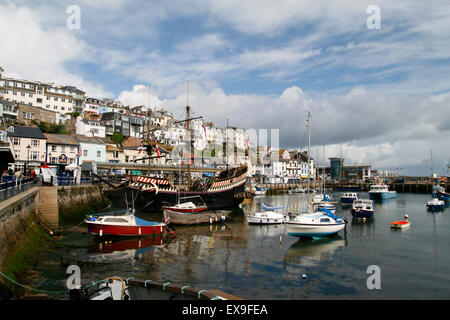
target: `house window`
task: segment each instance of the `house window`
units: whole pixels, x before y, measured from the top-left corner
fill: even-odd
[[[36,99],[37,103],[42,103],[42,98],[38,98]],[[31,94],[30,97],[32,96]]]
[[[97,157],[100,158],[101,156],[101,152],[99,149],[97,152]]]
[[[40,114],[40,118],[39,116],[41,123],[44,119],[44,115],[42,114]]]
[[[15,159],[19,159],[20,157],[20,151],[15,151]]]
[[[70,152],[73,153],[75,153],[75,147],[71,146],[70,148]]]
[[[33,139],[31,142],[31,145],[34,147],[38,147],[40,144],[40,140]]]
[[[58,101],[58,98],[56,97],[54,97],[54,101]]]
[[[53,123],[53,118],[51,115],[49,118],[49,122],[52,123]]]
[[[87,157],[88,154],[88,150],[83,150],[83,156],[86,157]]]
[[[57,150],[56,146],[52,145],[52,150],[50,151],[55,152],[56,152],[56,148]]]
[[[57,157],[51,157],[50,159],[50,163],[57,163]]]
[[[30,159],[33,160],[39,160],[39,152],[37,151],[33,151],[32,150]]]
[[[20,146],[20,138],[13,138],[13,145],[18,146]]]
[[[61,146],[61,152],[64,153],[65,151],[65,146]]]

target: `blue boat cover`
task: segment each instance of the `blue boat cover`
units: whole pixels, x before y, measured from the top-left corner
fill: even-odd
[[[135,217],[136,224],[140,226],[150,226],[157,225],[160,223],[156,222],[153,222],[144,220],[137,217]]]

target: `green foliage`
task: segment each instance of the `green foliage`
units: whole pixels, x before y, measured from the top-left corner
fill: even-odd
[[[33,119],[32,123],[38,126],[43,133],[48,133],[63,134],[67,134],[67,131],[64,125],[60,124],[49,123],[43,122],[39,122],[39,123],[34,120]]]
[[[114,132],[111,138],[111,139],[114,143],[121,144],[123,142],[124,138],[124,136],[120,133],[118,133]]]

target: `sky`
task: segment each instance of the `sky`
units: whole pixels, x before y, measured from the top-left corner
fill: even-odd
[[[327,163],[329,157],[343,155],[346,165],[371,164],[373,168],[398,171],[402,175],[430,175],[432,169],[439,174],[446,174],[450,153],[450,2],[437,0],[430,3],[421,1],[309,0],[180,0],[158,1],[128,0],[46,0],[20,1],[0,0],[0,64],[6,76],[75,86],[86,92],[88,97],[117,99],[131,105],[145,104],[171,111],[177,117],[183,118],[187,99],[187,81],[189,81],[189,102],[194,114],[225,128],[228,117],[230,125],[247,129],[279,129],[279,147],[304,150],[307,146],[306,111],[311,113],[311,132],[312,156],[318,155],[321,164]]]

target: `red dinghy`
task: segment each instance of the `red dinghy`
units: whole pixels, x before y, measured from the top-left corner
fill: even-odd
[[[391,222],[391,228],[399,229],[403,229],[409,227],[410,225],[410,221],[408,221],[408,215],[405,215],[405,220],[395,221],[396,222]]]
[[[201,212],[207,210],[207,206],[206,205],[198,206],[191,202],[188,202],[184,203],[178,204],[174,206],[164,206],[163,208],[164,210],[168,210],[185,213],[192,213]]]
[[[115,212],[99,215],[93,215],[86,217],[85,222],[88,226],[88,232],[96,234],[100,236],[106,235],[129,236],[151,235],[162,236],[166,229],[166,224],[164,223],[148,221],[135,217],[131,211],[125,211],[127,214],[118,215],[124,211]]]

